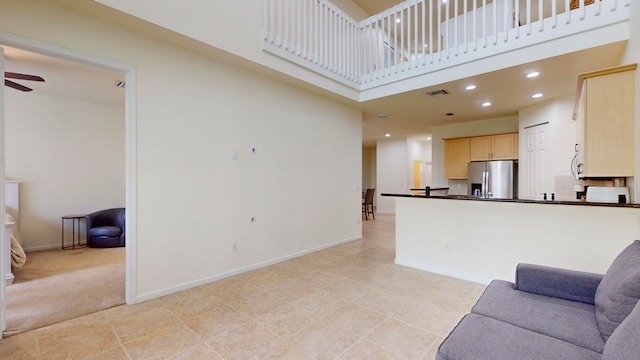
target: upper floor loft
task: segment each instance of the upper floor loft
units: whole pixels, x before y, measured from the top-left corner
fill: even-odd
[[[243,62],[256,69],[284,75],[301,86],[307,86],[354,101],[363,102],[545,59],[628,40],[631,0],[406,0],[391,8],[358,22],[328,0],[253,0],[204,2],[200,0],[184,0],[180,2],[159,2],[152,0],[95,0],[101,3],[169,30],[208,48],[236,63]]]
[[[513,55],[520,50],[535,47],[537,53],[522,57],[529,61],[628,39],[628,29],[624,26],[629,19],[631,0],[407,0],[385,11],[358,22],[327,0],[265,0],[263,49],[269,52],[359,91],[364,101],[385,94],[375,90],[395,84],[406,90],[411,87],[409,79],[416,79],[448,69],[501,55]]]

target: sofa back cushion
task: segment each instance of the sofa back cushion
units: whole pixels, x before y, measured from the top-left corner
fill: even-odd
[[[638,302],[634,309],[627,317],[617,328],[609,338],[605,345],[602,360],[620,360],[637,359],[640,355],[640,341],[637,340],[640,333],[640,302]]]
[[[640,241],[636,240],[619,254],[613,262],[600,283],[596,291],[595,297],[596,317],[597,324],[605,343],[611,335],[622,321],[630,314],[640,298]]]

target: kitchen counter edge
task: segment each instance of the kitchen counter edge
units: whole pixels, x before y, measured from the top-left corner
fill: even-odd
[[[456,200],[475,201],[504,202],[537,204],[562,205],[593,206],[624,208],[640,208],[640,204],[636,203],[611,203],[593,202],[579,201],[541,200],[519,199],[502,199],[484,198],[462,195],[434,195],[430,196],[409,194],[396,194],[382,193],[381,196],[390,197],[420,198],[431,199]]]

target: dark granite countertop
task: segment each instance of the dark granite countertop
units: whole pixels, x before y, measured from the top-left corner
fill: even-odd
[[[462,195],[431,195],[431,196],[407,194],[396,194],[382,193],[381,196],[392,197],[402,197],[415,198],[434,199],[457,200],[475,201],[504,202],[538,204],[561,205],[594,206],[598,206],[622,208],[640,208],[640,204],[636,203],[612,203],[590,202],[582,201],[540,200],[518,199],[506,199],[484,198],[480,198],[472,196]]]

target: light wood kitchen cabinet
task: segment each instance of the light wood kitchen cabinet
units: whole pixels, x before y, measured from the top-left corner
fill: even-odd
[[[476,137],[470,138],[470,160],[473,161],[489,160],[492,152],[491,145],[491,136],[480,136]]]
[[[491,160],[514,160],[518,159],[518,133],[510,133],[506,134],[492,135],[492,155]]]
[[[579,159],[578,173],[580,177],[626,177],[635,175],[635,97],[636,65],[618,67],[579,75],[579,80],[582,84],[576,107],[576,112],[581,113],[577,117],[577,148]]]
[[[518,133],[504,133],[506,134],[501,134],[482,136],[470,137],[470,160],[473,161],[496,160],[503,160],[518,159]]]
[[[455,139],[445,139],[445,177],[448,179],[466,179],[468,171],[468,163],[470,160],[470,138],[457,138]]]

